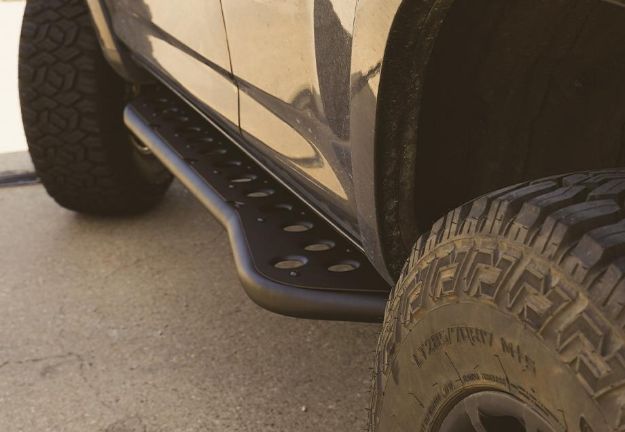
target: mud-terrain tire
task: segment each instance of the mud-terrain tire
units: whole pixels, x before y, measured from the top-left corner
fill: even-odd
[[[565,431],[604,432],[625,431],[625,170],[613,170],[569,174],[521,184],[491,193],[455,209],[436,222],[429,233],[422,236],[413,249],[389,302],[377,350],[369,430],[379,432],[404,431]]]
[[[19,48],[19,89],[24,127],[31,156],[37,173],[49,194],[62,206],[80,212],[107,215],[133,214],[148,209],[158,202],[171,182],[171,176],[153,156],[144,154],[131,144],[131,139],[123,123],[123,107],[133,88],[116,75],[103,56],[84,0],[29,0],[26,5]]]

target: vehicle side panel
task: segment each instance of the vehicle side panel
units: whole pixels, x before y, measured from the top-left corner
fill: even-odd
[[[230,0],[222,2],[232,60],[233,71],[240,88],[241,130],[256,151],[277,166],[282,177],[331,219],[356,236],[357,232],[351,172],[349,114],[349,97],[352,29],[356,0],[296,0],[286,1],[264,0]]]
[[[241,125],[244,134],[257,155],[290,186],[363,244],[366,252],[382,273],[387,273],[377,229],[383,221],[376,211],[375,184],[375,124],[381,70],[388,36],[402,0],[296,0],[289,2],[238,0],[223,1],[224,15],[211,14],[214,28],[224,29],[213,55],[197,41],[177,39],[165,29],[181,38],[202,39],[215,37],[203,33],[201,21],[187,21],[185,30],[168,23],[163,0],[105,0],[112,18],[116,35],[136,54],[148,61],[153,68],[177,82],[207,108],[238,125],[237,89],[228,73],[232,72],[240,88]],[[187,16],[200,17],[198,13],[177,2]],[[229,47],[232,58],[232,71],[223,58]],[[229,33],[226,41],[224,25],[218,18],[224,19]],[[157,22],[152,21],[154,4],[157,9]]]
[[[115,33],[142,61],[146,62],[158,73],[179,85],[195,99],[201,101],[203,105],[233,124],[238,124],[238,90],[232,79],[226,35],[219,0],[188,0],[177,2],[173,8],[171,0],[106,0]]]

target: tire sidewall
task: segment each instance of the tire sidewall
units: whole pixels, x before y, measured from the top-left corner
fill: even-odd
[[[552,345],[515,313],[497,303],[473,294],[450,292],[443,294],[434,278],[425,286],[408,277],[396,287],[397,294],[390,304],[381,341],[385,381],[377,391],[378,399],[374,401],[374,430],[381,432],[404,430],[424,432],[437,431],[443,416],[457,401],[473,393],[484,390],[500,391],[512,395],[532,407],[558,431],[573,430],[596,432],[611,430],[609,424],[614,422],[604,417],[601,408],[587,390],[571,365],[567,363]],[[414,265],[426,267],[428,261],[443,257],[451,251],[449,246],[439,248]],[[483,242],[495,250],[498,241],[486,238]],[[473,244],[477,239],[467,239],[464,244]]]

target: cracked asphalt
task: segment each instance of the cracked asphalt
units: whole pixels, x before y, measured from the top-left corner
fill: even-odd
[[[365,430],[371,359],[380,326],[372,325],[296,320],[264,311],[249,301],[239,285],[225,232],[181,185],[176,182],[160,207],[140,217],[108,219],[83,216],[61,209],[48,197],[41,185],[0,188],[0,431],[71,431],[136,432],[255,431],[316,432]],[[0,23],[3,29],[0,52],[4,60],[0,73],[3,97],[0,103],[0,172],[31,170],[20,123],[16,87],[17,38],[23,2],[0,2]]]

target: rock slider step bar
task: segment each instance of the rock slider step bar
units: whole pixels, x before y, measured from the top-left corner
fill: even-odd
[[[262,307],[281,314],[304,318],[372,322],[381,321],[390,288],[361,251],[258,165],[218,129],[177,96],[164,88],[158,88],[140,96],[126,107],[124,115],[126,125],[135,136],[160,159],[177,178],[206,206],[228,231],[239,276],[249,297]]]

